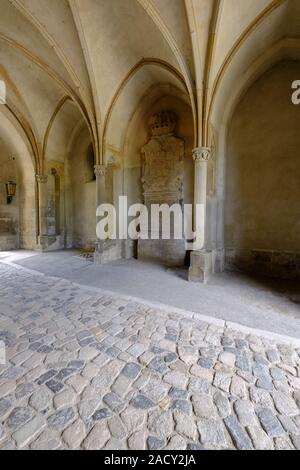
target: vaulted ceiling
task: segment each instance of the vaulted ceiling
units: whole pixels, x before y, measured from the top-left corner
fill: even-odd
[[[0,106],[0,136],[3,122],[9,119],[26,143],[36,162],[36,171],[41,170],[46,153],[52,151],[56,159],[62,157],[54,141],[48,149],[49,136],[54,135],[63,142],[64,148],[68,147],[67,143],[84,123],[89,129],[99,163],[101,162],[105,144],[119,145],[114,140],[114,127],[123,126],[137,103],[154,84],[168,84],[183,93],[189,101],[194,116],[195,144],[206,144],[208,123],[212,122],[216,127],[224,118],[225,108],[255,76],[276,61],[287,56],[298,58],[300,47],[300,2],[295,0],[0,0],[0,79],[5,81],[7,86],[7,106]]]

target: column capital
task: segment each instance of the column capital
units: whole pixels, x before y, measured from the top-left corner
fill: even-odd
[[[101,177],[106,175],[106,166],[104,165],[95,165],[94,168],[94,172],[96,177]]]
[[[212,153],[212,151],[210,147],[207,147],[202,146],[195,148],[193,151],[193,158],[195,162],[206,162],[210,160]]]
[[[37,174],[36,175],[36,179],[39,184],[46,184],[48,179],[48,176],[47,175]]]

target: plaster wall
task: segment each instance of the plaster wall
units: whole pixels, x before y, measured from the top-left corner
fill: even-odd
[[[67,230],[68,233],[72,232],[72,246],[80,248],[87,248],[93,246],[96,236],[96,182],[89,180],[88,176],[89,172],[88,163],[88,148],[90,144],[90,137],[87,130],[80,134],[75,142],[71,152],[68,165],[69,167],[69,175],[70,187],[68,193],[72,203],[68,205],[71,207],[72,215],[68,217],[69,223]]]
[[[291,83],[300,77],[300,63],[291,61],[283,61],[264,74],[246,93],[238,104],[229,127],[226,167],[225,236],[226,258],[227,266],[255,270],[266,275],[295,278],[300,277],[300,211],[299,207],[300,189],[300,161],[299,154],[300,138],[299,129],[300,107],[291,103]]]
[[[16,162],[14,158],[9,153],[7,146],[0,139],[0,216],[0,251],[4,250],[15,249],[19,247],[19,218],[20,214],[19,207],[19,191],[20,189],[18,184],[19,180],[17,173]],[[16,195],[10,204],[7,204],[6,189],[5,184],[9,181],[17,182],[17,190]]]

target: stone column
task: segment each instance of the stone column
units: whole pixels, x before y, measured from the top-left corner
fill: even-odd
[[[38,174],[36,177],[38,189],[38,200],[39,222],[39,230],[38,243],[37,250],[43,250],[47,248],[48,244],[47,221],[47,182],[48,178],[47,175],[42,175]]]
[[[102,164],[100,165],[95,165],[94,170],[96,178],[96,209],[100,205],[106,202],[106,166]],[[102,263],[103,243],[101,240],[96,240],[95,244],[94,261],[97,265]],[[98,217],[96,217],[96,225],[98,222]]]
[[[94,170],[96,178],[96,201],[97,207],[101,204],[106,202],[106,190],[105,186],[106,172],[106,166],[104,165],[94,165]]]
[[[189,275],[189,281],[207,283],[208,280],[212,273],[212,253],[207,247],[206,233],[207,229],[206,225],[207,223],[206,213],[207,209],[207,187],[208,167],[208,163],[211,157],[211,148],[207,147],[197,147],[193,152],[193,158],[195,163],[194,174],[194,199],[195,219],[196,217],[196,206],[200,204],[203,208],[202,217],[200,221],[197,221],[197,225],[201,231],[201,234],[197,234],[198,237],[202,242],[200,247],[191,253]],[[195,229],[196,227],[195,220],[194,220]]]

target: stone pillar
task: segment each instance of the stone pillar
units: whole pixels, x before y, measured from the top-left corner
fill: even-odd
[[[203,213],[202,220],[197,223],[202,231],[202,237],[200,237],[203,242],[202,247],[198,250],[192,251],[190,259],[189,281],[207,283],[212,273],[212,252],[207,249],[207,244],[206,233],[207,229],[206,225],[207,197],[208,162],[211,157],[211,149],[208,147],[197,147],[193,152],[193,158],[195,162],[194,175],[194,200],[195,216],[197,204],[203,205]]]
[[[37,249],[42,251],[47,248],[48,244],[47,221],[47,181],[48,177],[45,175],[36,175],[36,177],[38,188],[38,202],[39,224],[39,229],[38,244]]]
[[[106,166],[104,165],[94,165],[94,170],[96,178],[96,201],[97,207],[101,204],[106,202],[106,189],[105,185],[106,175]]]
[[[100,165],[95,165],[94,170],[96,178],[96,209],[100,205],[106,202],[106,166],[102,164]],[[103,241],[99,240],[96,240],[95,244],[94,261],[97,265],[102,263],[103,246]],[[96,217],[96,225],[98,222],[98,217]],[[96,226],[95,229],[96,232]]]

